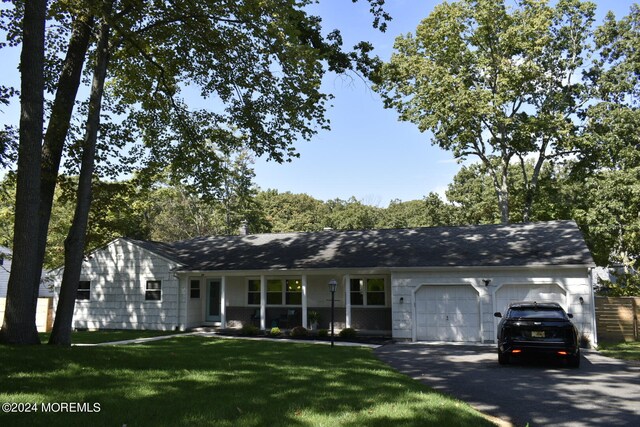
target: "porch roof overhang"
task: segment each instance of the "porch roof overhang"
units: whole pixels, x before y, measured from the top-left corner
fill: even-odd
[[[574,270],[578,269],[587,271],[596,265],[558,265],[530,264],[521,266],[464,266],[442,267],[422,267],[390,268],[386,267],[382,268],[335,268],[313,269],[283,269],[249,270],[192,270],[181,268],[172,270],[175,274],[184,275],[233,276],[248,276],[255,277],[263,275],[276,276],[325,275],[327,276],[336,275],[388,275],[417,272],[424,273],[436,273],[457,272],[462,273],[466,271],[483,272],[490,272],[498,270],[505,272],[510,271],[537,270],[543,269],[558,270]]]

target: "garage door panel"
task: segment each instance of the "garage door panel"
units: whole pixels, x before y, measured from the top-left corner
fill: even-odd
[[[505,312],[509,304],[513,302],[531,301],[544,302],[557,302],[566,309],[566,293],[561,287],[556,284],[540,284],[538,285],[532,284],[530,285],[503,285],[496,293],[496,307],[499,312]]]
[[[423,286],[416,294],[416,301],[417,339],[422,340],[457,341],[478,341],[480,336],[480,329],[478,299],[478,292],[470,285],[446,285],[434,286]]]

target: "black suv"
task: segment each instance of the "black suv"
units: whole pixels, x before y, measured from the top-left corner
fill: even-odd
[[[519,302],[510,304],[504,318],[499,311],[493,315],[502,319],[499,324],[497,337],[498,345],[498,360],[500,364],[508,364],[512,356],[522,356],[532,354],[544,354],[559,357],[566,360],[568,365],[575,368],[579,367],[580,361],[580,354],[578,332],[576,328],[569,319],[574,316],[567,314],[559,304],[553,303]]]

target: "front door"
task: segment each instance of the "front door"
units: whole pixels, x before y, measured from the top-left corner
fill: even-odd
[[[211,322],[216,322],[221,321],[220,311],[221,299],[221,281],[218,279],[213,279],[208,282],[207,291],[206,321]]]

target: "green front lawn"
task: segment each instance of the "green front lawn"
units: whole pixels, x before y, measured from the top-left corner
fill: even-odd
[[[636,341],[637,342],[615,343],[616,344],[608,343],[599,343],[598,350],[604,355],[610,357],[626,360],[636,361],[640,361],[640,342]]]
[[[140,345],[62,348],[47,346],[24,347],[0,346],[0,403],[13,402],[35,403],[39,410],[43,403],[86,402],[94,413],[0,413],[0,425],[29,425],[154,426],[199,425],[232,426],[381,426],[397,425],[412,426],[437,425],[483,426],[491,424],[466,404],[442,395],[395,371],[376,359],[370,349],[307,344],[219,339],[185,336]]]
[[[129,340],[143,338],[177,334],[181,332],[169,331],[141,330],[101,330],[97,331],[74,331],[72,334],[72,344],[94,344],[106,342]],[[39,333],[40,339],[43,344],[47,343],[49,339],[50,333]]]

